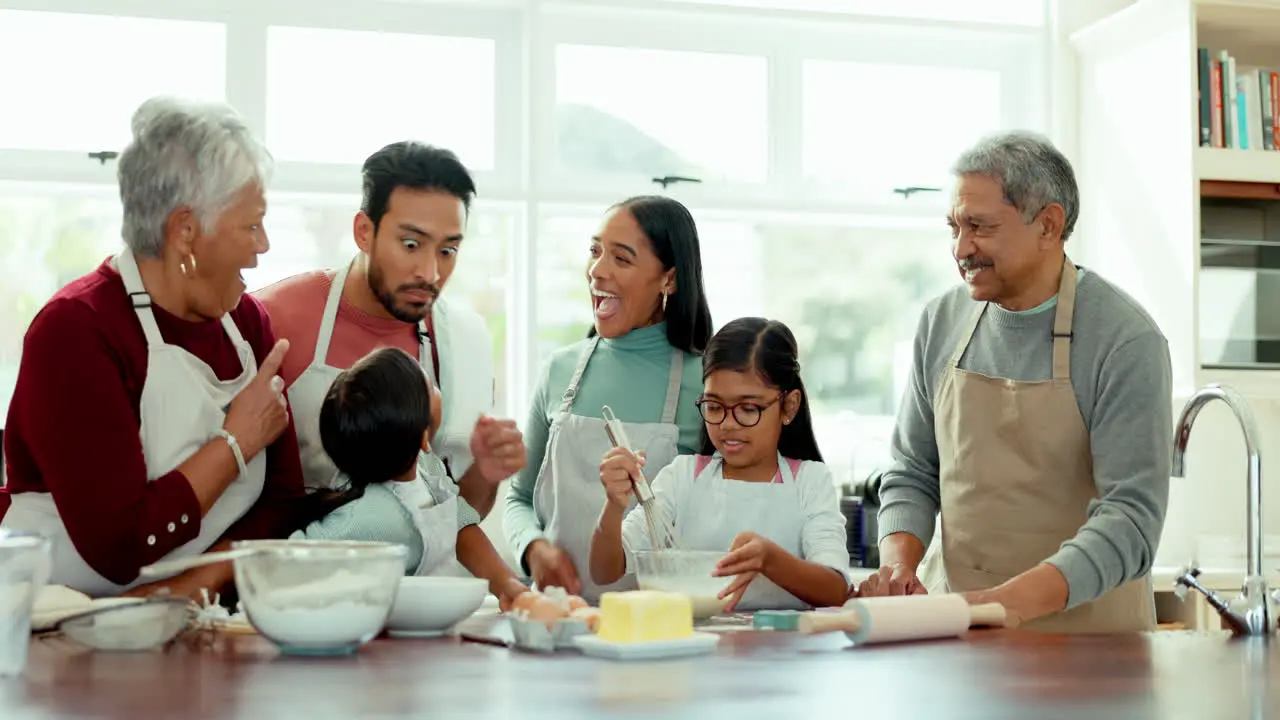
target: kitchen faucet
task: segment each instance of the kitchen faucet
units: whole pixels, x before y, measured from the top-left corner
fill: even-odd
[[[1188,589],[1196,590],[1205,596],[1210,605],[1216,609],[1232,632],[1237,635],[1269,635],[1276,630],[1277,616],[1280,599],[1269,593],[1262,569],[1262,541],[1261,464],[1255,420],[1244,398],[1233,388],[1211,383],[1194,394],[1183,407],[1175,429],[1172,462],[1172,477],[1185,476],[1184,457],[1192,426],[1201,409],[1213,399],[1223,400],[1234,413],[1243,431],[1246,448],[1248,489],[1247,504],[1247,567],[1241,594],[1229,601],[1225,601],[1199,583],[1196,578],[1200,573],[1194,562],[1180,570],[1175,580],[1175,590],[1179,598],[1184,598]]]

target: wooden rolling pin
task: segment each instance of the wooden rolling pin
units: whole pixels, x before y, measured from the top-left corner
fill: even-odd
[[[1008,623],[1005,608],[998,603],[975,605],[968,604],[960,593],[937,595],[917,595],[850,599],[840,612],[804,612],[799,619],[799,633],[806,634],[845,632],[854,643],[892,642],[958,636],[973,627],[989,626],[1003,627]]]

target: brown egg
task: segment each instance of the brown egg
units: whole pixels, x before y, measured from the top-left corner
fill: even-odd
[[[590,632],[596,632],[600,618],[600,609],[587,606],[584,606],[573,611],[570,615],[573,618],[585,621]]]
[[[557,620],[567,617],[567,612],[555,602],[547,598],[540,598],[529,611],[529,619],[545,623],[549,627]]]
[[[543,599],[541,594],[534,591],[525,591],[516,598],[510,611],[517,616],[523,612],[531,612],[540,600]]]
[[[570,595],[568,598],[568,608],[571,613],[577,610],[590,607],[588,603],[580,597],[575,595]]]

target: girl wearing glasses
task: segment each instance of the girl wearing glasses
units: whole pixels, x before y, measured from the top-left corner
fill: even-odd
[[[796,339],[784,323],[758,318],[740,318],[725,325],[710,341],[703,360],[703,394],[696,403],[703,420],[700,454],[680,456],[659,472],[653,482],[655,522],[666,530],[672,544],[681,550],[728,551],[711,574],[727,579],[719,598],[726,603],[724,611],[841,606],[848,596],[848,560],[844,522],[832,476],[816,446],[807,399],[800,376]],[[631,552],[652,546],[642,508],[627,511],[633,492],[632,478],[640,475],[645,456],[616,448],[605,454],[599,470],[607,497],[591,542],[590,569],[594,581],[606,584],[631,571]]]

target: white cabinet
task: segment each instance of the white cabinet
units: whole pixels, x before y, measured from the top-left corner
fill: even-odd
[[[1213,56],[1226,49],[1242,67],[1262,67],[1280,71],[1280,0],[1138,0],[1071,33],[1076,125],[1072,148],[1082,195],[1081,226],[1067,247],[1073,257],[1126,289],[1154,316],[1169,340],[1174,370],[1175,416],[1191,393],[1209,382],[1225,382],[1245,393],[1257,417],[1262,444],[1264,489],[1264,525],[1268,534],[1280,533],[1280,488],[1272,478],[1280,478],[1280,370],[1214,369],[1201,344],[1201,324],[1229,322],[1200,297],[1208,278],[1221,285],[1221,276],[1204,275],[1201,260],[1202,181],[1267,183],[1280,195],[1280,151],[1200,148],[1199,144],[1198,47],[1207,47]],[[1156,564],[1172,567],[1195,556],[1202,536],[1245,537],[1245,456],[1240,431],[1227,407],[1215,403],[1204,410],[1192,433],[1187,459],[1187,477],[1171,480],[1170,509]]]

